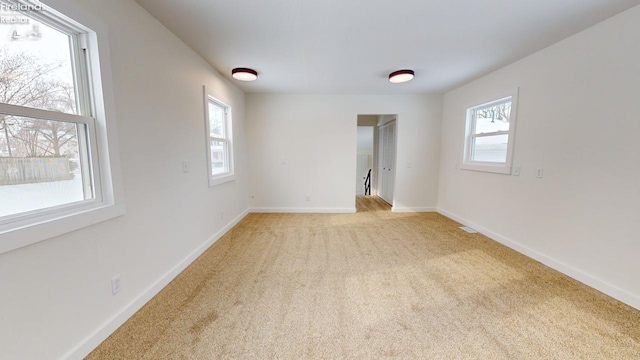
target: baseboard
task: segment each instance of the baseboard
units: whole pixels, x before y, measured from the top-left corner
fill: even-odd
[[[437,212],[453,220],[470,227],[489,238],[544,264],[580,282],[620,301],[636,309],[640,310],[640,296],[619,288],[562,262],[519,243],[463,218],[438,207]]]
[[[83,359],[119,327],[123,324],[170,282],[202,254],[212,245],[236,225],[250,212],[246,210],[235,218],[228,224],[201,245],[161,277],[126,306],[119,312],[110,318],[97,329],[64,355],[62,359]]]
[[[291,208],[269,207],[265,207],[261,208],[251,208],[250,211],[252,213],[355,213],[356,211],[355,207],[353,208]]]
[[[391,211],[397,213],[409,213],[414,212],[419,213],[432,212],[436,212],[438,208],[432,207],[392,207]]]

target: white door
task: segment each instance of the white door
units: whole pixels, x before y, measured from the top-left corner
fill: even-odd
[[[385,176],[386,170],[385,165],[385,159],[386,157],[384,145],[384,141],[386,132],[386,128],[382,127],[378,131],[379,136],[378,139],[378,159],[377,166],[378,170],[377,172],[378,176],[377,187],[377,195],[381,197],[384,192]]]
[[[384,200],[390,204],[393,204],[393,198],[395,171],[395,129],[396,125],[395,120],[389,123],[384,125],[379,128],[378,161],[378,175],[378,195]]]
[[[357,154],[357,161],[356,184],[356,195],[365,195],[365,188],[364,184],[366,179],[369,168],[369,155],[365,154]]]
[[[388,180],[385,184],[388,186],[386,194],[388,198],[388,201],[391,205],[393,201],[394,184],[395,172],[395,121],[390,123],[388,127],[388,131],[387,160],[387,174]]]

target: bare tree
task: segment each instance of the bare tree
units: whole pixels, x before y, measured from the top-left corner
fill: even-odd
[[[16,153],[15,155],[26,157],[36,157],[40,155],[39,148],[41,146],[40,131],[41,125],[39,121],[25,118],[8,117],[7,122],[11,123],[14,130],[11,137],[15,140]]]
[[[10,143],[9,129],[9,125],[6,120],[6,116],[2,114],[0,114],[0,129],[3,133],[5,137],[6,146],[8,155],[10,157],[12,157],[12,151]]]
[[[0,52],[0,102],[15,105],[26,106],[55,111],[74,112],[75,108],[74,88],[70,85],[55,79],[51,74],[61,67],[63,63],[43,63],[33,56],[23,53],[13,53],[4,48]],[[63,153],[64,146],[73,143],[76,138],[75,125],[52,121],[32,120],[0,114],[0,130],[4,136],[5,143],[9,158],[16,155],[31,156],[55,156],[68,155]],[[12,148],[18,149],[22,154],[16,154]]]
[[[481,109],[478,112],[478,117],[487,119],[491,119],[492,124],[497,120],[500,120],[505,122],[509,122],[510,116],[511,107],[511,103],[509,102]]]
[[[504,103],[499,105],[496,110],[497,114],[497,118],[498,120],[502,120],[506,122],[509,122],[510,118],[511,106],[511,102],[507,103]]]
[[[58,157],[70,155],[67,153],[61,153],[67,144],[75,144],[76,136],[76,127],[74,124],[57,122],[55,121],[46,121],[40,130],[40,134],[47,140],[47,148],[42,149],[45,155],[50,155]]]

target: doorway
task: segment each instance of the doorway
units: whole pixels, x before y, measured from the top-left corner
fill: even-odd
[[[359,204],[364,204],[372,201],[389,204],[384,206],[365,206],[364,208],[380,210],[389,209],[393,204],[393,198],[395,178],[395,169],[397,121],[397,115],[358,115],[357,130],[357,147],[355,177],[356,209],[360,211],[369,211],[360,209]]]
[[[358,142],[357,153],[356,182],[356,195],[371,195],[373,165],[374,149],[374,126],[358,126],[357,133],[357,144]]]

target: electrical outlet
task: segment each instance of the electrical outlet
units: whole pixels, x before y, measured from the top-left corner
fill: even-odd
[[[408,161],[407,160],[407,165],[406,163],[407,168],[412,168],[412,162]]]
[[[521,172],[521,167],[519,166],[517,166],[513,168],[513,170],[512,175],[515,176],[520,176]]]
[[[188,173],[189,171],[189,165],[188,161],[182,161],[182,169],[183,173]]]
[[[224,218],[224,212],[220,212],[220,219],[223,220]]]
[[[539,178],[543,178],[544,170],[542,167],[540,167],[536,169],[536,177]]]
[[[118,274],[111,279],[112,295],[114,295],[118,293],[121,289],[120,274]]]
[[[306,195],[305,198],[306,201],[309,202],[310,202],[311,197],[309,196],[311,195]]]

